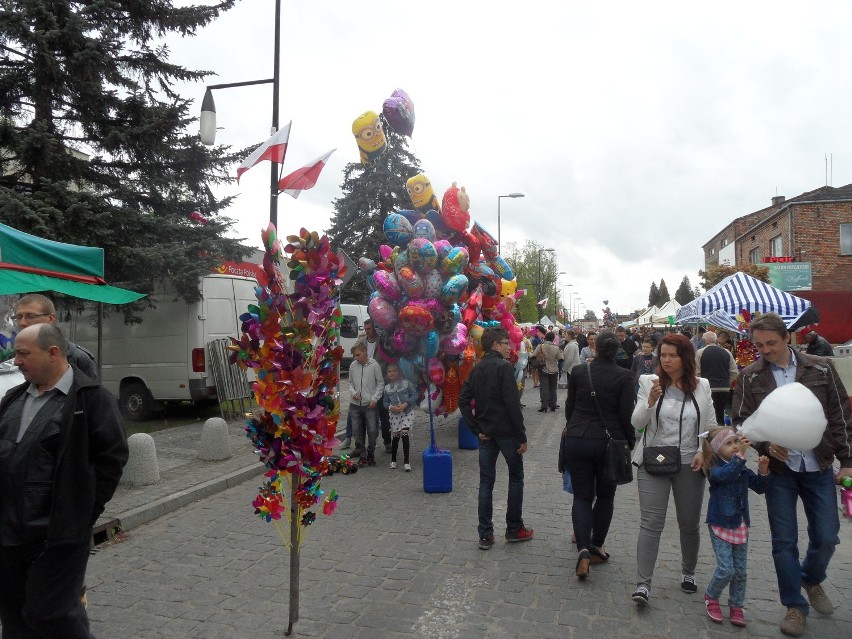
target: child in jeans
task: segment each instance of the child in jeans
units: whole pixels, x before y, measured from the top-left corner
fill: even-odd
[[[704,596],[708,616],[717,623],[724,621],[719,599],[724,589],[730,583],[729,596],[730,621],[734,625],[744,627],[746,623],[743,612],[747,575],[747,543],[750,524],[748,502],[748,488],[760,494],[765,490],[768,472],[769,457],[759,456],[758,475],[746,467],[745,450],[750,444],[749,440],[739,436],[729,427],[712,428],[701,437],[704,462],[704,472],[709,476],[710,488],[707,517],[711,540],[717,562],[717,567]]]
[[[351,396],[349,414],[352,415],[353,429],[355,436],[355,448],[352,453],[352,458],[359,457],[359,466],[376,465],[374,454],[378,432],[376,407],[382,396],[384,385],[384,381],[379,363],[368,357],[366,347],[360,342],[354,345],[351,350],[354,360],[350,366],[348,379]]]
[[[413,384],[402,378],[398,365],[394,363],[389,363],[386,369],[388,380],[384,390],[384,397],[383,401],[389,412],[392,443],[390,469],[397,468],[397,457],[399,442],[403,443],[404,470],[407,472],[411,470],[410,459],[410,443],[409,436],[414,418],[413,409],[417,403],[418,395],[417,391]]]

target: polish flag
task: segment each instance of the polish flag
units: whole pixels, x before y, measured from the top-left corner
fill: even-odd
[[[238,184],[242,174],[262,161],[266,160],[283,165],[289,138],[291,122],[284,127],[280,129],[270,138],[249,155],[237,169],[237,178]]]
[[[547,305],[549,301],[549,297],[546,297],[541,300],[537,302],[537,306],[543,307],[547,306]]]
[[[302,190],[310,189],[316,185],[319,176],[327,161],[336,149],[333,149],[328,152],[319,158],[279,180],[278,186],[279,192],[283,192],[291,195],[294,199],[298,198]]]

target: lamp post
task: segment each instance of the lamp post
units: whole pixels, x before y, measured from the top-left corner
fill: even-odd
[[[555,252],[555,249],[549,248],[537,248],[538,262],[538,269],[537,288],[536,292],[537,298],[541,298],[542,286],[542,261],[541,256],[543,252]],[[536,299],[537,319],[540,320],[543,314],[541,305],[539,303],[541,299]]]
[[[569,304],[567,308],[568,313],[568,317],[565,319],[570,323],[573,315],[572,311],[571,304],[573,293],[573,291],[569,291]],[[564,296],[564,289],[567,288],[573,287],[573,284],[562,284],[563,292]],[[564,305],[564,299],[563,302]]]
[[[504,198],[521,198],[525,197],[525,194],[517,192],[498,196],[498,213],[497,218],[498,226],[497,224],[498,234],[498,253],[501,248],[501,225],[500,204],[500,200]]]
[[[213,90],[263,84],[273,84],[272,109],[272,128],[270,136],[278,132],[279,118],[280,46],[280,24],[281,0],[275,0],[273,77],[267,79],[212,85],[208,85],[202,102],[200,122],[200,142],[211,147],[215,143],[216,123],[216,112],[212,94]],[[277,227],[278,175],[278,166],[276,162],[271,162],[270,177],[270,211],[269,218],[270,222]]]

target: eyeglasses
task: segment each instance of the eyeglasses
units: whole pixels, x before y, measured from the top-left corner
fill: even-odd
[[[13,317],[14,321],[18,324],[22,320],[30,321],[39,317],[52,315],[49,313],[41,313],[37,314],[31,313],[25,314],[18,314]]]

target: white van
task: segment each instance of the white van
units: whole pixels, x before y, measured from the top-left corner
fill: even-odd
[[[341,366],[342,371],[348,371],[348,367],[352,360],[350,350],[355,343],[358,336],[364,334],[364,321],[369,318],[367,305],[340,304],[343,317],[343,321],[340,328],[340,344],[344,350]]]
[[[101,372],[103,385],[115,395],[124,414],[136,421],[148,419],[168,401],[192,401],[203,402],[216,400],[216,390],[206,351],[207,342],[220,338],[241,336],[239,316],[247,310],[248,305],[257,303],[255,292],[256,281],[253,277],[214,274],[202,277],[199,284],[202,297],[200,301],[188,304],[173,291],[159,289],[151,296],[158,307],[144,311],[141,315],[142,323],[127,325],[122,313],[108,313],[102,324]],[[70,322],[62,325],[71,340],[96,355],[98,351],[95,307],[88,306],[89,311],[83,314],[72,314]]]

